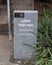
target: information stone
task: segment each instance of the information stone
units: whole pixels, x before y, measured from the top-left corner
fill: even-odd
[[[36,40],[37,40],[37,35],[32,34],[31,32],[34,32],[37,33],[37,21],[38,21],[38,11],[31,11],[31,10],[16,10],[16,11],[14,11],[14,57],[15,59],[22,59],[25,60],[31,58],[31,56],[33,52],[33,48],[29,46],[27,46],[27,45],[33,45],[33,43],[36,43]],[[26,44],[28,44],[26,45]]]

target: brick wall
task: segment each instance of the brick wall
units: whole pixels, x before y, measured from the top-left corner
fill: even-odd
[[[12,4],[11,4],[14,10],[33,10],[34,8],[34,0],[11,0],[12,2]]]

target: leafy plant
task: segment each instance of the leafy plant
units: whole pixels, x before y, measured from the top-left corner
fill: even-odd
[[[44,17],[42,19],[39,23],[38,31],[37,36],[37,42],[35,46],[33,46],[35,51],[33,54],[34,59],[34,63],[33,61],[34,65],[52,65],[52,18],[46,15],[45,14],[44,12]],[[34,31],[33,34],[35,35]]]

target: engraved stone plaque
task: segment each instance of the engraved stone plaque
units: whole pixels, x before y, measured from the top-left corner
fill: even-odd
[[[30,31],[37,33],[37,21],[38,21],[38,11],[35,11],[33,10],[32,12],[31,10],[16,10],[16,11],[14,11],[14,57],[15,59],[24,59],[25,60],[25,59],[28,59],[31,58],[31,56],[33,52],[33,48],[28,46],[27,45],[31,45],[36,42],[37,36],[33,34]],[[26,44],[28,44],[26,45]]]

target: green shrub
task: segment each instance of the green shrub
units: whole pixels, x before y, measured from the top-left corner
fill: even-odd
[[[33,46],[34,50],[35,50],[33,54],[34,59],[34,63],[33,61],[34,65],[52,65],[52,17],[50,17],[46,15],[45,14],[44,12],[44,17],[42,19],[39,23],[38,31],[37,36],[37,42],[35,46]],[[34,35],[36,34],[34,33],[33,33]]]

